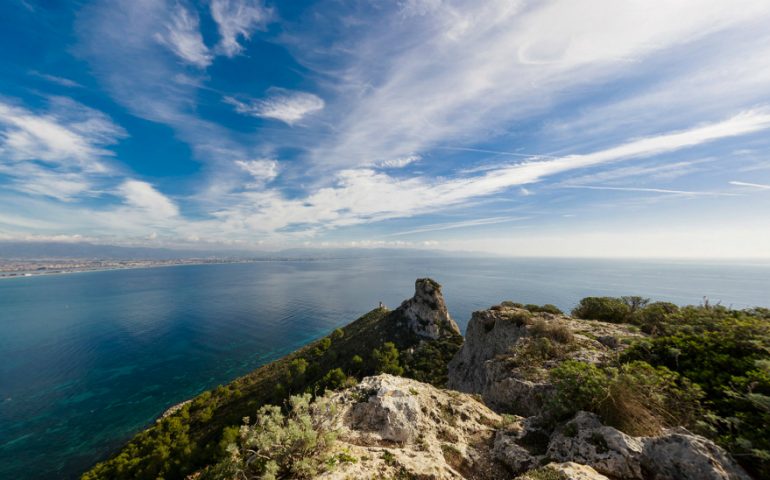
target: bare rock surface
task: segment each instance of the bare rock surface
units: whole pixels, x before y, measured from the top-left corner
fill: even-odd
[[[400,377],[383,374],[375,377],[367,377],[359,385],[331,395],[324,426],[339,433],[337,449],[344,450],[358,460],[352,463],[344,463],[320,477],[330,479],[363,478],[402,478],[398,475],[411,475],[404,478],[449,479],[469,478],[480,479],[506,478],[507,472],[493,457],[492,450],[496,430],[502,422],[502,418],[470,395],[438,389],[430,385]]]
[[[646,439],[641,459],[641,465],[647,479],[655,480],[697,479],[708,480],[747,480],[751,478],[732,459],[724,450],[706,438],[693,434],[682,428],[669,430],[661,436]]]
[[[579,412],[574,418],[556,431],[551,438],[547,454],[549,458],[560,461],[571,461],[591,466],[601,473],[625,479],[643,479],[641,464],[641,456],[643,448],[642,440],[630,436],[612,427],[603,425],[597,415],[586,412]]]
[[[438,339],[445,336],[461,334],[459,327],[449,315],[441,290],[440,284],[429,278],[415,280],[415,294],[411,299],[405,300],[395,312],[401,314],[406,320],[411,330],[419,336],[432,339]]]
[[[474,312],[467,328],[464,345],[449,364],[448,387],[461,391],[481,394],[485,402],[493,409],[525,416],[537,415],[541,411],[544,399],[548,397],[550,389],[547,379],[547,370],[568,358],[597,364],[624,347],[623,339],[639,336],[630,326],[593,321],[573,319],[567,316],[548,313],[533,313],[527,310],[503,304],[487,310]],[[532,342],[545,342],[553,347],[554,357],[540,362],[531,362]],[[569,339],[558,336],[559,332],[569,332]]]
[[[654,437],[632,437],[612,427],[603,425],[596,415],[580,411],[573,419],[556,430],[551,437],[546,457],[559,461],[571,461],[590,466],[598,472],[617,479],[664,480],[692,479],[696,480],[750,480],[748,476],[725,451],[708,439],[690,432],[683,428],[669,429]]]

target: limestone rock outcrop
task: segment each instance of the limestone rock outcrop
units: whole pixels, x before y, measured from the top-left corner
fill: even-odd
[[[639,336],[626,326],[586,320],[576,320],[566,316],[542,312],[534,313],[524,309],[503,304],[487,310],[474,312],[467,328],[464,344],[449,364],[448,387],[464,392],[481,394],[486,404],[495,410],[525,416],[537,415],[541,411],[544,399],[548,397],[551,388],[547,380],[547,370],[568,358],[596,364],[625,347],[620,339]],[[532,362],[532,352],[537,349],[549,351],[550,357],[539,362]],[[605,339],[610,338],[616,339],[611,342]]]
[[[502,424],[502,418],[469,395],[438,389],[430,385],[404,378],[385,374],[374,377],[367,377],[357,386],[331,395],[328,403],[334,407],[326,411],[325,427],[338,433],[338,447],[348,452],[358,461],[343,464],[320,477],[328,479],[367,478],[398,478],[408,473],[408,478],[447,479],[473,478],[484,479],[504,478],[507,474],[505,468],[493,459],[491,449],[496,429]]]
[[[645,479],[656,480],[694,479],[711,480],[750,480],[749,476],[732,459],[725,451],[709,440],[691,433],[683,428],[669,429],[661,436],[646,439],[641,459],[641,466],[645,474]]]
[[[603,425],[597,415],[580,411],[575,417],[554,432],[548,446],[547,457],[557,461],[570,461],[590,466],[600,473],[623,480],[676,480],[680,479],[717,480],[749,480],[749,476],[732,459],[725,451],[706,438],[692,433],[683,428],[669,429],[654,437],[632,437],[612,427]]]
[[[588,465],[602,473],[625,479],[644,479],[641,466],[641,459],[643,444],[641,440],[630,436],[612,427],[603,425],[597,415],[586,412],[578,412],[574,418],[556,431],[552,436],[549,444],[547,453],[548,457],[558,461],[570,461]]]
[[[441,290],[441,285],[429,278],[415,280],[415,293],[412,298],[404,301],[394,312],[405,318],[410,329],[419,336],[431,339],[437,339],[442,337],[461,334],[459,327],[449,315]]]

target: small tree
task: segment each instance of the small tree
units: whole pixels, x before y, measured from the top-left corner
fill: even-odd
[[[283,478],[306,479],[314,478],[326,469],[332,456],[331,451],[335,441],[335,435],[322,429],[318,421],[311,415],[310,394],[290,397],[288,414],[284,414],[279,406],[268,405],[260,408],[254,423],[250,423],[248,418],[244,419],[245,424],[240,428],[238,441],[228,444],[227,451],[229,456],[221,462],[205,471],[200,479],[219,480],[238,478],[269,480]]]
[[[380,349],[376,348],[372,351],[373,368],[376,373],[386,373],[399,376],[403,374],[404,370],[399,363],[399,352],[394,343],[392,342],[385,342]]]
[[[628,322],[632,311],[628,304],[622,299],[611,297],[586,297],[579,302],[578,306],[573,309],[572,315],[577,318],[603,321],[614,323],[621,323]]]

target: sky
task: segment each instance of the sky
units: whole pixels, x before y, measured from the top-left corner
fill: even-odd
[[[437,0],[370,1],[156,0],[55,1],[7,0],[0,3],[0,240],[92,242],[118,245],[267,250],[297,247],[395,247],[477,251],[516,256],[770,258],[770,7],[769,1],[669,0],[459,1]]]

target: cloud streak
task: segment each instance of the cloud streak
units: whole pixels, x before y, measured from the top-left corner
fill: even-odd
[[[761,184],[744,182],[740,181],[730,181],[729,183],[732,185],[748,187],[757,189],[766,190],[770,190],[770,185]]]
[[[266,98],[244,102],[238,100],[232,97],[225,97],[224,102],[233,105],[238,113],[251,116],[277,120],[281,121],[289,125],[293,125],[312,113],[318,112],[324,108],[325,102],[319,97],[311,93],[290,91],[278,88],[271,88]]]

